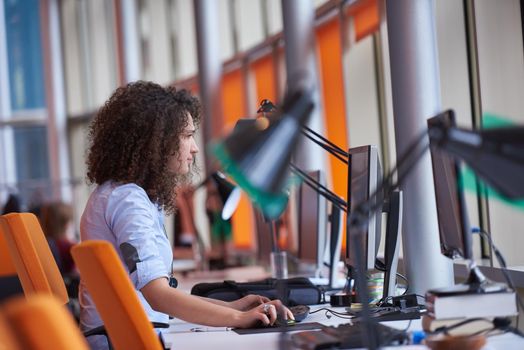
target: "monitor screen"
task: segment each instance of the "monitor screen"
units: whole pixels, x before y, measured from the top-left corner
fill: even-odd
[[[349,225],[351,214],[359,204],[369,201],[370,197],[381,183],[382,179],[382,172],[377,147],[373,145],[367,145],[349,149],[348,184],[348,200],[350,213],[347,217],[347,233],[346,258],[349,265],[355,267],[355,259],[352,255],[351,250],[351,235],[356,233]],[[375,268],[375,261],[380,241],[381,229],[382,207],[381,209],[369,214],[364,234],[364,238],[361,242],[362,246],[360,250],[364,255],[366,263],[366,269],[370,270]],[[375,207],[375,203],[381,203],[382,199],[382,194],[372,199],[371,207]]]
[[[305,263],[314,264],[317,270],[321,269],[323,265],[327,225],[327,203],[326,199],[313,189],[303,183],[299,186],[298,195],[298,257],[300,261]],[[321,170],[308,172],[308,175],[322,185],[326,187],[326,178]]]
[[[437,212],[441,249],[441,253],[446,256],[452,258],[456,258],[461,257],[467,259],[472,259],[471,236],[469,232],[469,225],[467,221],[467,214],[464,197],[459,181],[460,179],[458,162],[444,152],[438,149],[435,144],[430,142],[430,147],[432,163]],[[432,118],[428,119],[428,126],[443,124],[449,127],[455,126],[455,119],[453,111],[449,110]]]

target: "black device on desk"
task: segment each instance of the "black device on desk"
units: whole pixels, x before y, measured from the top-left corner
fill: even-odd
[[[358,348],[362,348],[366,346],[362,341],[362,333],[368,331],[361,323],[347,323],[332,327],[325,327],[320,331],[306,331],[297,333],[292,335],[293,345],[302,349],[314,350],[319,349],[341,348],[345,349]],[[406,344],[409,338],[405,331],[400,330],[377,323],[372,323],[373,331],[379,341],[379,346],[396,345]]]

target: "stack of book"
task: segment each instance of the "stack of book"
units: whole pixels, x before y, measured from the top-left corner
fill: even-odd
[[[449,333],[454,335],[465,334],[470,334],[487,329],[492,328],[491,320],[496,317],[503,317],[514,316],[518,314],[516,299],[516,295],[513,290],[488,293],[478,293],[442,294],[437,291],[431,291],[426,294],[426,302],[427,314],[423,316],[422,323],[423,329],[427,332],[434,332],[442,327],[450,328]],[[453,327],[466,320],[472,321],[458,327]]]

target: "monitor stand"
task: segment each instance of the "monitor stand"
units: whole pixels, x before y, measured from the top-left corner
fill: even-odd
[[[342,221],[343,219],[342,210],[334,205],[331,205],[331,215],[329,216],[330,226],[330,232],[328,241],[326,245],[329,258],[328,265],[329,270],[328,283],[328,287],[331,289],[340,289],[344,287],[345,283],[345,279],[340,283],[337,278],[337,265],[340,260],[340,256],[343,225]]]
[[[505,284],[492,281],[487,278],[481,271],[474,261],[470,260],[468,262],[469,274],[466,282],[449,287],[433,289],[427,292],[440,296],[446,296],[470,294],[495,293],[508,291],[511,289]]]
[[[397,190],[392,192],[388,200],[383,207],[383,212],[387,212],[387,222],[385,242],[384,261],[384,273],[383,296],[383,301],[389,296],[395,296],[396,286],[396,276],[398,265],[399,246],[400,242],[399,238],[402,225],[403,203],[403,194],[401,190]]]
[[[381,211],[387,213],[387,220],[384,255],[384,262],[377,259],[375,263],[378,270],[384,271],[384,276],[382,300],[384,300],[389,296],[395,296],[396,286],[396,276],[398,265],[398,259],[400,242],[399,238],[402,226],[403,202],[403,194],[401,190],[394,190],[391,194],[387,202],[384,203]],[[348,265],[348,271],[349,285],[354,286],[353,268]],[[358,296],[355,295],[355,299],[359,301]]]

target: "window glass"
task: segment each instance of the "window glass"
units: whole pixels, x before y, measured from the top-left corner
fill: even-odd
[[[259,0],[257,1],[238,1],[234,2],[237,21],[237,31],[239,51],[244,51],[251,48],[264,40],[264,36],[262,18],[262,5]]]
[[[13,0],[4,2],[9,76],[9,82],[11,101],[11,107],[13,111],[32,109],[39,109],[45,107],[45,101],[41,36],[39,12],[40,8],[38,0]]]
[[[484,129],[495,126],[520,124],[524,123],[524,61],[523,39],[522,34],[521,1],[517,0],[495,1],[481,0],[475,2],[475,11],[477,27],[477,36],[479,59],[479,69],[482,111],[482,122]],[[524,245],[524,235],[514,229],[524,227],[524,201],[516,202],[507,201],[491,191],[488,191],[491,233],[496,244],[506,259],[508,266],[524,266],[524,258],[521,253]]]
[[[33,127],[14,127],[15,160],[17,180],[22,202],[29,207],[39,202],[51,193],[51,187],[49,183],[49,169],[46,126],[37,126]]]
[[[465,30],[465,20],[463,3],[452,0],[443,0],[436,3],[436,24],[441,93],[442,109],[453,109],[455,112],[457,125],[468,128],[472,128],[471,98],[470,94],[466,35]],[[480,226],[479,210],[476,186],[472,184],[464,193],[470,226]],[[472,237],[473,255],[475,259],[481,258],[481,240],[477,237]],[[465,167],[461,167],[461,173],[465,171]]]
[[[191,0],[170,0],[168,4],[169,10],[168,22],[171,32],[170,37],[172,60],[172,65],[173,79],[178,80],[190,77],[197,74],[197,46],[193,4]]]

